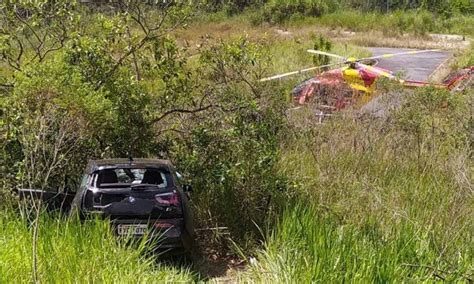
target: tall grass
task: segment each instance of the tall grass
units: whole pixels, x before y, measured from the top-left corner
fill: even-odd
[[[346,282],[395,282],[437,280],[458,281],[470,279],[472,271],[472,251],[467,243],[449,263],[439,259],[440,253],[429,232],[424,232],[416,229],[414,225],[408,222],[402,222],[388,232],[381,232],[376,223],[369,225],[362,229],[349,225],[339,225],[334,217],[321,217],[317,205],[300,202],[287,208],[276,227],[268,236],[265,247],[258,255],[258,263],[250,269],[251,278],[262,282],[277,283]]]
[[[461,68],[465,67],[474,66],[474,44],[471,43],[469,47],[465,49],[467,50],[461,54],[460,55],[458,59],[454,63],[452,67],[455,68]]]
[[[343,113],[322,125],[315,123],[311,109],[296,110],[292,115],[294,133],[285,142],[282,148],[279,170],[290,179],[289,204],[273,229],[268,231],[264,247],[257,255],[257,264],[242,278],[271,282],[294,282],[298,283],[355,281],[360,282],[390,282],[439,280],[456,281],[472,281],[474,270],[474,201],[472,187],[472,151],[469,146],[468,130],[470,125],[467,105],[473,93],[451,95],[427,89],[405,94],[406,103],[388,119],[363,119],[350,112]]]
[[[277,6],[284,11],[272,11],[277,8],[263,8],[246,12],[243,16],[236,17],[247,17],[252,24],[259,25],[268,22],[275,25],[282,25],[300,28],[310,26],[328,27],[332,29],[345,29],[358,32],[377,31],[383,32],[385,36],[397,36],[408,33],[422,36],[428,33],[451,33],[469,36],[474,36],[472,27],[474,24],[474,17],[470,15],[457,14],[447,17],[424,10],[399,10],[388,13],[372,12],[366,12],[349,9],[342,9],[324,13],[318,16],[304,14],[297,11],[286,11],[287,7],[283,6]]]
[[[472,16],[459,15],[448,18],[444,18],[427,11],[398,11],[388,14],[384,14],[373,12],[343,11],[333,13],[324,15],[319,18],[308,19],[308,21],[318,24],[335,28],[347,28],[356,31],[364,31],[375,30],[382,31],[387,35],[398,35],[406,33],[411,33],[419,35],[424,35],[428,33],[454,33],[474,36],[473,30],[468,27],[474,25],[474,20]]]
[[[473,36],[474,34],[471,28],[474,24],[474,16],[458,15],[448,18],[441,17],[427,11],[398,11],[387,14],[372,12],[349,11],[340,11],[323,15],[318,18],[306,18],[299,21],[295,21],[295,24],[311,23],[326,26],[333,28],[346,28],[351,30],[360,32],[377,30],[382,31],[387,35],[400,35],[406,33],[411,33],[419,35],[424,35],[428,33],[453,33]]]
[[[108,221],[92,220],[82,224],[77,220],[72,220],[42,215],[39,222],[39,226],[37,246],[37,281],[47,283],[100,282],[120,282],[124,283],[149,282],[192,282],[194,275],[188,270],[165,266],[159,263],[150,255],[144,254],[145,246],[144,242],[133,247],[120,242],[111,232]],[[28,283],[34,280],[32,247],[33,239],[31,222],[10,210],[3,210],[0,214],[0,283]]]

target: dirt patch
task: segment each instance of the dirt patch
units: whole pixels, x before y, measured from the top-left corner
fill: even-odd
[[[454,35],[435,35],[419,36],[407,34],[396,37],[388,36],[384,35],[382,32],[372,31],[373,32],[359,33],[350,37],[340,37],[339,40],[362,46],[386,47],[401,48],[430,49],[440,48],[441,49],[463,49],[469,46],[470,42],[468,38]]]

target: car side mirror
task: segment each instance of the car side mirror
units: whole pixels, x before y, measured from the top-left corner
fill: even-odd
[[[184,185],[183,186],[183,191],[186,192],[192,192],[193,190],[192,186],[188,184]]]

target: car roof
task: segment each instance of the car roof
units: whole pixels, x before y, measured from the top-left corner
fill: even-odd
[[[173,169],[172,168],[172,164],[169,160],[157,159],[144,159],[140,158],[138,159],[118,158],[110,159],[90,160],[86,169],[86,174],[92,173],[96,171],[105,169],[122,168],[165,168],[169,170]]]

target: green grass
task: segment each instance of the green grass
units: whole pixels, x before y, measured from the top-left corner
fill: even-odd
[[[436,127],[436,146],[431,143],[430,131],[423,133],[421,144],[417,144],[416,131],[402,131],[392,118],[386,123],[374,120],[366,121],[355,119],[348,113],[348,118],[337,118],[322,125],[313,124],[314,114],[309,106],[295,112],[289,111],[290,116],[295,116],[290,133],[282,138],[277,171],[289,181],[281,186],[287,190],[288,205],[267,230],[265,240],[260,250],[246,252],[257,257],[258,263],[240,276],[242,281],[257,282],[339,282],[343,281],[368,282],[392,282],[433,280],[466,281],[473,278],[474,270],[473,220],[472,175],[472,162],[465,144],[458,143],[470,128],[469,111],[462,109],[448,127]],[[146,248],[144,243],[129,247],[117,240],[106,222],[94,220],[82,224],[75,220],[58,219],[43,215],[40,220],[37,255],[37,273],[39,282],[191,282],[197,278],[190,270],[163,265],[143,253]],[[448,19],[434,18],[427,12],[398,12],[386,15],[351,11],[341,11],[317,17],[294,16],[285,25],[294,28],[306,28],[305,32],[287,37],[275,36],[274,27],[263,25],[249,32],[250,37],[267,42],[271,59],[268,76],[295,70],[312,65],[311,55],[306,52],[323,26],[332,29],[348,29],[362,33],[373,30],[392,36],[408,33],[423,35],[429,32],[445,32],[472,35],[473,17],[457,16]],[[0,211],[0,282],[33,282],[32,229],[27,220],[8,210]],[[220,22],[217,34],[234,36],[250,26],[249,19],[257,14],[239,15],[231,19],[222,13],[204,17],[199,23],[214,32],[213,22]],[[332,51],[337,54],[363,57],[371,54],[362,48],[335,42]],[[268,84],[279,84],[281,92],[275,92],[275,96],[284,96],[298,81],[311,76],[311,72]],[[458,63],[464,65],[472,63],[472,52],[467,52]],[[453,114],[446,112],[435,117],[438,122]],[[259,33],[264,30],[272,31],[270,37]],[[208,208],[198,208],[207,214]],[[191,38],[198,37],[191,32]]]
[[[439,280],[456,281],[466,281],[472,271],[472,252],[466,249],[460,250],[456,256],[448,262],[439,261],[439,251],[433,242],[429,232],[418,231],[415,226],[408,222],[402,222],[386,233],[381,232],[375,221],[362,229],[349,225],[340,225],[335,222],[336,218],[326,217],[321,217],[320,210],[317,205],[300,202],[287,208],[276,227],[267,237],[265,247],[258,255],[257,265],[253,266],[247,275],[253,281],[272,283],[348,282],[393,282]]]
[[[452,67],[454,68],[452,69],[458,68],[462,68],[467,67],[474,66],[474,45],[472,42],[469,47],[463,52],[462,52],[454,63]]]
[[[473,36],[474,34],[471,27],[474,25],[474,16],[468,15],[456,14],[450,17],[446,17],[423,10],[417,11],[412,10],[408,11],[404,11],[400,10],[384,14],[377,12],[364,12],[353,10],[342,10],[324,14],[319,17],[303,16],[293,15],[285,24],[293,26],[317,25],[330,27],[334,29],[337,28],[342,28],[360,32],[377,30],[382,31],[387,35],[399,35],[405,33],[411,33],[419,35],[423,35],[427,33],[453,33]]]
[[[258,263],[245,277],[259,281],[304,283],[313,282],[340,282],[344,281],[367,282],[390,282],[438,280],[465,281],[471,278],[474,271],[474,247],[472,243],[472,201],[465,189],[459,188],[449,174],[434,170],[420,169],[407,159],[398,161],[394,159],[376,161],[382,158],[378,155],[365,157],[344,151],[325,161],[309,162],[311,157],[289,157],[284,161],[294,160],[286,165],[295,175],[295,191],[305,191],[302,197],[301,192],[295,197],[296,201],[286,209],[276,226],[268,232],[264,247],[257,255]],[[301,154],[310,155],[307,151]]]
[[[333,29],[342,29],[359,32],[379,31],[383,32],[385,36],[398,36],[404,34],[412,34],[422,36],[428,33],[444,33],[465,35],[473,37],[474,16],[467,14],[454,14],[450,17],[435,14],[425,10],[394,11],[389,13],[371,12],[365,12],[348,9],[325,13],[318,17],[296,13],[283,12],[283,18],[275,22],[271,13],[266,12],[264,8],[258,9],[250,9],[240,14],[233,16],[228,16],[221,12],[204,15],[200,15],[196,22],[201,23],[222,23],[230,20],[235,24],[242,26],[248,26],[250,22],[255,26],[267,26],[269,21],[271,25],[296,28],[313,27],[327,27]]]
[[[137,244],[133,248],[122,243],[113,235],[107,222],[96,220],[88,221],[82,224],[76,220],[70,220],[42,215],[39,224],[37,252],[37,281],[45,283],[101,282],[109,283],[114,282],[128,283],[147,282],[192,282],[194,275],[189,270],[165,266],[159,263],[151,256],[144,256],[145,244]],[[33,281],[32,256],[32,228],[28,221],[16,213],[5,210],[0,214],[0,282],[30,283]]]
[[[376,30],[381,31],[390,36],[406,33],[411,33],[421,35],[428,33],[451,33],[474,36],[474,33],[471,28],[474,24],[474,17],[465,15],[456,15],[449,18],[445,18],[438,16],[426,11],[398,11],[387,14],[383,14],[374,12],[361,12],[348,10],[325,14],[320,17],[307,17],[294,19],[290,24],[296,26],[301,26],[311,24],[316,25],[327,26],[333,28],[343,28],[359,32],[372,31]]]

